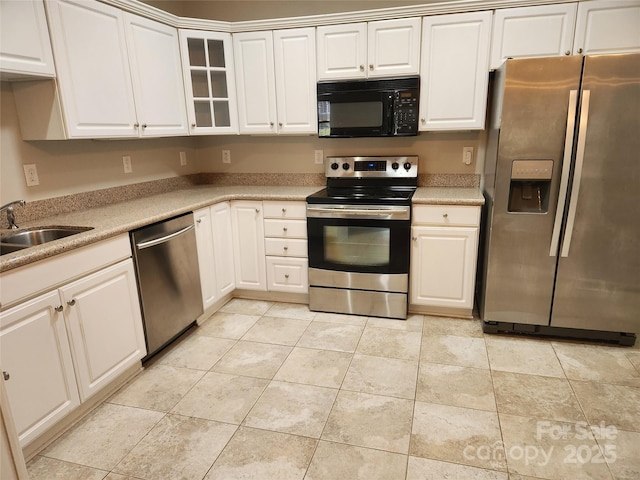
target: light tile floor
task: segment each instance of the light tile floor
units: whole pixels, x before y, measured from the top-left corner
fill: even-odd
[[[414,315],[405,321],[310,312],[306,306],[235,299],[147,365],[144,371],[27,464],[32,480],[131,480],[232,480],[236,479],[285,480],[430,480],[635,479],[640,479],[640,346],[631,348],[483,334],[480,321]]]

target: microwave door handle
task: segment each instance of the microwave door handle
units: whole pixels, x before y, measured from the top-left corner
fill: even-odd
[[[569,176],[573,154],[573,150],[575,127],[575,120],[577,104],[577,90],[571,90],[569,94],[569,99],[563,159],[559,193],[558,197],[555,217],[550,246],[549,256],[554,257],[557,255],[561,228],[566,202],[569,180]]]

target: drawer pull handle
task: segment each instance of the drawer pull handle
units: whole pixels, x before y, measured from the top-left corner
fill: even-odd
[[[286,232],[287,232],[288,228],[287,230],[287,227],[283,227],[283,231]]]
[[[68,305],[70,306],[74,306],[76,304],[76,300],[75,299],[71,299],[73,300],[67,302]]]
[[[282,208],[282,212],[285,213],[286,213],[286,208]]]
[[[285,279],[288,279],[289,278],[289,274],[285,274]]]
[[[10,379],[10,375],[7,371],[3,371],[3,377],[5,381],[8,381]]]
[[[283,246],[285,253],[288,249],[288,248],[286,245],[284,248]]]
[[[56,307],[55,308],[54,310],[58,313],[62,312],[64,309],[65,308],[61,305]]]

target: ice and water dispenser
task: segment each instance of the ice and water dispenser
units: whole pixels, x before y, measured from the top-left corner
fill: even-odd
[[[513,213],[545,213],[548,211],[550,187],[553,170],[553,160],[513,160],[511,171],[510,186],[508,206],[508,212]]]

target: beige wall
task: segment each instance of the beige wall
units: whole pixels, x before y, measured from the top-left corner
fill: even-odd
[[[418,137],[337,139],[322,139],[312,136],[294,137],[288,136],[284,137],[272,136],[265,137],[249,136],[201,137],[197,143],[199,164],[205,172],[231,172],[254,173],[258,172],[281,173],[306,173],[323,172],[323,167],[314,163],[314,149],[323,150],[324,156],[345,155],[414,155],[420,156],[419,173],[480,173],[483,164],[484,152],[484,132],[451,132],[449,133],[421,133]],[[476,152],[473,164],[469,166],[462,163],[462,149],[466,146],[473,146]],[[231,164],[222,163],[222,149],[228,149],[231,153]]]
[[[0,204],[17,199],[30,201],[117,186],[200,172],[193,138],[186,137],[105,141],[101,140],[23,141],[20,134],[17,114],[10,83],[0,82]],[[40,186],[27,187],[22,164],[36,164],[40,181]],[[123,174],[122,155],[131,155],[133,170],[132,174]],[[179,151],[186,151],[188,164],[185,168],[180,166]]]

